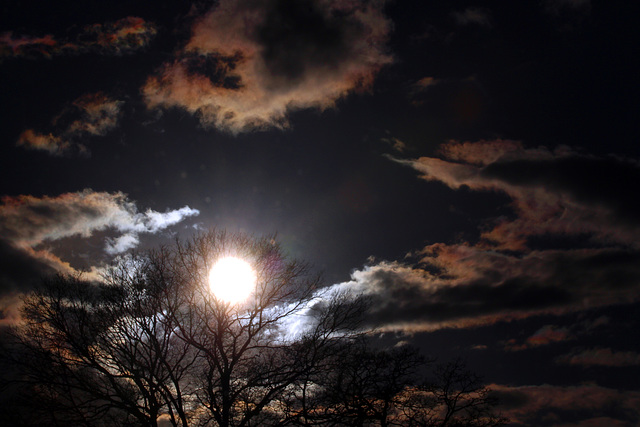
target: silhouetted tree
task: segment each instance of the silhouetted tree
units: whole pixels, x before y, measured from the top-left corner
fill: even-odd
[[[438,426],[473,427],[482,427],[505,425],[509,421],[495,412],[495,407],[498,403],[496,399],[490,395],[490,389],[484,385],[482,378],[468,369],[461,359],[456,359],[436,366],[430,378],[422,384],[414,387],[408,387],[401,398],[402,417],[405,421],[403,425],[409,426],[432,427]]]
[[[398,348],[376,350],[360,339],[343,346],[342,350],[333,354],[323,373],[313,378],[309,378],[298,388],[298,392],[289,403],[288,408],[298,408],[298,418],[292,418],[291,424],[301,425],[350,426],[496,426],[505,424],[506,420],[495,413],[494,408],[497,403],[489,394],[489,389],[482,383],[481,378],[468,370],[460,360],[433,366],[433,360],[426,360],[416,349],[406,346]],[[425,376],[428,370],[433,371],[428,381]]]
[[[145,254],[125,256],[105,271],[102,282],[92,283],[77,277],[58,276],[48,279],[24,300],[22,324],[14,329],[15,348],[10,352],[12,364],[20,368],[11,385],[22,384],[16,391],[15,402],[36,402],[25,425],[105,426],[157,426],[161,419],[175,426],[241,426],[328,425],[485,426],[502,424],[503,420],[493,414],[487,388],[458,361],[440,366],[429,383],[420,380],[425,359],[409,347],[381,350],[369,347],[364,333],[358,332],[359,320],[366,307],[365,299],[332,293],[319,297],[320,279],[303,263],[287,258],[275,240],[213,230]],[[257,280],[255,291],[246,301],[230,305],[210,292],[208,274],[215,262],[225,256],[239,257],[253,266]]]
[[[126,257],[108,270],[102,284],[88,283],[78,278],[58,276],[45,281],[43,286],[25,298],[23,312],[24,324],[16,330],[16,336],[23,350],[21,359],[15,361],[23,368],[22,379],[33,386],[42,401],[39,408],[51,415],[49,422],[68,425],[139,425],[156,426],[161,417],[176,425],[255,425],[260,423],[279,424],[283,416],[271,405],[291,386],[305,376],[313,373],[340,338],[352,333],[362,308],[339,296],[320,300],[312,295],[319,283],[306,264],[288,260],[274,240],[214,230],[197,236],[185,243],[181,242],[141,256]],[[209,291],[208,274],[213,262],[224,256],[234,256],[245,259],[253,266],[257,277],[256,291],[248,301],[233,305],[220,300]],[[296,331],[290,325],[302,323],[306,326]]]

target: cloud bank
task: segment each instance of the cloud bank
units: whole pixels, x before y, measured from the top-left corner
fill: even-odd
[[[386,330],[422,331],[448,327],[467,327],[547,313],[561,313],[599,306],[637,301],[640,294],[640,209],[633,186],[640,181],[640,167],[636,161],[612,156],[600,157],[583,154],[564,147],[552,151],[542,147],[530,149],[515,141],[497,140],[471,143],[451,141],[440,148],[440,158],[430,157],[398,161],[417,170],[426,181],[443,183],[454,190],[465,188],[475,191],[502,192],[510,198],[511,215],[489,219],[481,229],[477,242],[438,243],[429,245],[413,254],[417,262],[380,262],[354,272],[350,281],[334,286],[335,290],[345,290],[366,295],[372,302],[369,325]],[[567,338],[566,331],[543,330],[523,346],[532,346]]]
[[[222,0],[193,25],[191,39],[172,62],[167,63],[145,83],[143,93],[149,108],[182,108],[197,116],[204,127],[212,126],[234,133],[273,127],[284,128],[289,125],[288,113],[298,109],[312,108],[325,109],[334,106],[337,100],[352,92],[369,89],[379,69],[393,61],[383,48],[392,25],[382,13],[383,1],[368,2],[269,0]]]

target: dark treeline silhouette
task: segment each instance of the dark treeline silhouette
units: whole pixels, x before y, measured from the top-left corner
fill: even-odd
[[[259,238],[212,229],[189,240],[143,254],[124,257],[107,270],[101,283],[88,282],[78,277],[58,276],[46,279],[40,288],[25,297],[22,310],[23,322],[12,330],[12,348],[3,353],[13,372],[3,389],[4,420],[14,425],[122,426],[263,426],[305,425],[312,426],[391,426],[487,426],[504,424],[504,420],[493,413],[494,402],[479,378],[467,370],[460,361],[437,366],[408,347],[377,350],[367,344],[367,334],[358,329],[367,300],[342,294],[325,294],[319,298],[320,278],[304,263],[288,259],[273,238]],[[234,256],[248,261],[256,271],[257,283],[255,292],[247,301],[234,305],[221,301],[209,291],[208,272],[215,261],[223,256]],[[431,378],[423,379],[424,366],[433,366]]]

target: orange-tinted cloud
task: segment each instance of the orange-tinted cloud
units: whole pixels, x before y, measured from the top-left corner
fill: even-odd
[[[6,32],[0,35],[0,58],[15,57],[23,57],[34,58],[43,57],[50,58],[54,56],[92,52],[100,53],[108,55],[118,55],[131,53],[147,46],[157,32],[156,26],[138,17],[126,17],[117,21],[103,24],[86,25],[74,40],[56,39],[51,33],[41,37],[26,35],[15,35],[11,32]]]
[[[53,132],[41,133],[32,129],[28,129],[22,132],[16,144],[28,149],[45,151],[53,155],[60,155],[72,149],[76,149],[81,152],[88,153],[87,148],[83,142],[87,136],[102,136],[117,127],[124,102],[110,98],[102,92],[87,94],[77,99],[65,110],[52,120],[52,126],[61,128]]]
[[[239,1],[223,0],[194,24],[190,41],[172,62],[167,63],[145,83],[143,92],[149,108],[182,108],[198,116],[203,126],[213,126],[234,133],[271,127],[284,128],[289,125],[288,116],[291,111],[308,108],[326,109],[334,106],[337,100],[352,92],[370,88],[379,69],[392,61],[384,47],[391,25],[382,12],[382,2],[301,1],[283,0]]]

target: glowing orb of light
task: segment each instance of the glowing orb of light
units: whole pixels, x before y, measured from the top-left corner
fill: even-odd
[[[217,261],[210,271],[209,276],[209,283],[210,289],[213,294],[217,298],[231,304],[235,304],[244,301],[251,293],[254,290],[256,282],[256,275],[250,264],[243,260],[233,257],[226,257]]]

